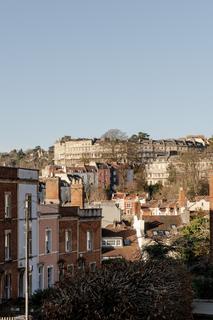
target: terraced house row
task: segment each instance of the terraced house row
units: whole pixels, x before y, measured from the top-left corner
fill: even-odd
[[[57,281],[67,272],[73,272],[75,268],[89,268],[94,271],[101,264],[101,209],[85,209],[78,204],[78,193],[75,194],[76,202],[76,207],[69,204],[63,207],[59,201],[55,201],[51,198],[48,204],[38,205],[38,191],[39,179],[37,170],[33,170],[18,168],[0,167],[0,302],[10,299],[15,299],[19,297],[24,297],[25,269],[25,219],[27,213],[29,218],[28,248],[29,264],[29,290],[31,294],[38,289],[43,289],[51,286]],[[58,192],[54,188],[48,191],[51,195]]]
[[[165,156],[176,155],[193,150],[202,151],[206,149],[209,143],[207,139],[203,136],[188,136],[188,137],[177,139],[162,139],[158,140],[148,139],[141,139],[137,138],[134,140],[126,140],[118,141],[113,145],[102,139],[97,139],[81,138],[76,139],[69,137],[59,139],[54,145],[54,161],[55,165],[67,166],[71,166],[77,163],[92,161],[98,162],[109,161],[113,153],[113,158],[120,159],[121,162],[127,160],[127,152],[126,148],[129,143],[133,143],[134,147],[137,152],[138,159],[143,163],[146,163],[157,158],[159,156]]]

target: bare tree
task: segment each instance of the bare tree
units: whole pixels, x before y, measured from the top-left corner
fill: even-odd
[[[127,147],[127,135],[123,132],[118,129],[109,129],[101,138],[101,144],[103,148],[104,152],[103,152],[105,160],[109,161],[110,162],[124,162],[126,161]]]
[[[116,129],[109,129],[108,131],[104,133],[101,137],[102,140],[106,140],[106,139],[111,141],[114,140],[127,140],[128,137],[127,137],[126,133],[121,131],[122,130]]]

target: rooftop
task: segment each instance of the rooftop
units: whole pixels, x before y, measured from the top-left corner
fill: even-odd
[[[102,211],[100,208],[84,209],[79,208],[81,207],[73,206],[61,206],[57,204],[45,204],[43,205],[38,205],[38,212],[42,215],[55,214],[59,214],[63,217],[70,217],[89,218],[101,218],[102,216]]]

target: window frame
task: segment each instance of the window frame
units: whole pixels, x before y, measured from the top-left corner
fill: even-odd
[[[47,265],[47,288],[51,288],[53,286],[54,282],[54,270],[53,265],[49,265],[48,267]],[[49,285],[49,272],[48,274],[49,270],[51,270],[52,271],[51,276],[51,282]]]
[[[11,299],[12,283],[12,274],[10,273],[6,273],[4,277],[4,298],[7,300]],[[9,284],[6,288],[6,277],[10,277],[8,278],[9,280]]]
[[[5,261],[9,261],[11,260],[12,252],[11,253],[12,246],[11,239],[12,241],[11,234],[11,230],[5,230],[4,233],[4,259]],[[10,245],[8,245],[6,247],[6,243]],[[9,235],[9,239],[7,238]]]
[[[32,218],[32,194],[30,193],[26,193],[25,196],[25,200],[26,208],[28,209],[27,213],[28,211],[28,219],[31,220]]]
[[[46,228],[45,231],[45,254],[51,254],[52,252],[52,229],[50,228]],[[47,235],[48,231],[50,234],[50,239],[48,239]],[[48,245],[49,243],[49,247]]]
[[[72,252],[72,229],[66,229],[65,232],[65,252],[67,253]],[[68,236],[70,233],[70,239]]]
[[[86,235],[86,241],[87,239],[86,243],[87,247],[87,252],[92,252],[93,250],[93,231],[91,230],[87,230]]]
[[[4,193],[4,209],[5,215],[4,215],[6,219],[10,219],[12,215],[12,193],[9,191],[8,191]]]
[[[44,288],[44,265],[40,264],[39,266],[38,264],[38,288],[39,290],[43,290]],[[40,273],[40,267],[42,271]],[[41,286],[40,283],[40,279],[41,281]]]

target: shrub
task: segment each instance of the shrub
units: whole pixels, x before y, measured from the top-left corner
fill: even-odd
[[[191,314],[192,291],[190,284],[190,279],[184,267],[177,261],[170,259],[162,260],[150,260],[146,263],[142,262],[132,263],[121,263],[118,268],[113,268],[113,264],[107,265],[103,268],[95,273],[85,274],[78,274],[74,277],[68,276],[60,283],[55,288],[45,300],[42,307],[42,318],[56,320],[56,319],[97,320],[106,320],[157,319],[171,319],[175,320],[192,319]]]
[[[194,292],[195,297],[201,299],[212,299],[213,297],[213,279],[212,277],[204,276],[198,276],[194,278],[192,284]]]

